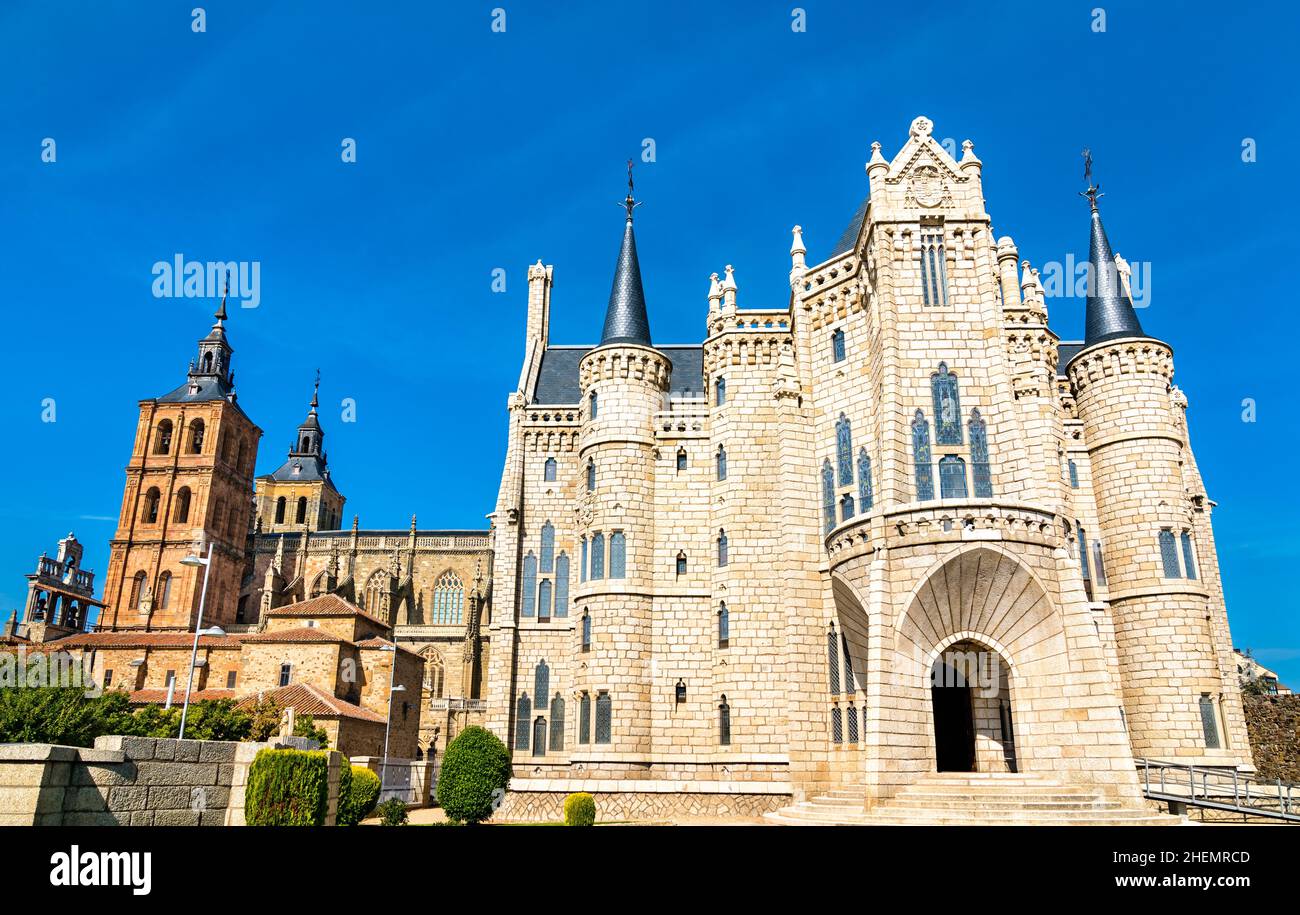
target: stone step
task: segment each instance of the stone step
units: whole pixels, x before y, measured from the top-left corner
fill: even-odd
[[[971,811],[1036,810],[1098,810],[1133,809],[1118,801],[1099,798],[1093,801],[1081,801],[1076,798],[1046,799],[991,799],[974,802],[958,799],[936,799],[928,798],[895,800],[886,805],[892,809],[942,809]]]

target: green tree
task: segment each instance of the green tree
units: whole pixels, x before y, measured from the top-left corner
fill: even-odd
[[[493,733],[479,726],[469,726],[451,742],[445,753],[437,787],[437,799],[450,820],[475,824],[491,817],[503,796],[511,775],[509,751]]]

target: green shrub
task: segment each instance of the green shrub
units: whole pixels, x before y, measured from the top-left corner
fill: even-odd
[[[329,749],[329,742],[328,733],[322,728],[316,726],[311,715],[296,716],[293,736],[311,739],[317,742],[321,750]]]
[[[593,796],[587,793],[574,793],[567,796],[564,803],[564,817],[566,826],[590,826],[594,825],[596,814],[596,808]]]
[[[245,807],[247,824],[274,826],[323,825],[327,819],[329,780],[328,751],[260,750],[250,768]]]
[[[375,807],[380,791],[380,781],[378,776],[368,768],[357,766],[349,766],[342,770],[349,789],[344,791],[344,783],[341,779],[339,798],[339,825],[355,825],[368,816]]]
[[[345,758],[344,765],[340,765],[335,826],[342,826],[356,825],[356,821],[349,821],[351,812],[350,801],[353,771]]]
[[[376,810],[383,826],[403,826],[407,824],[408,816],[406,804],[400,799],[395,796],[379,804]]]
[[[84,689],[76,687],[31,688],[7,687],[0,689],[0,743],[47,743],[70,746],[92,747],[96,737],[109,734],[135,735],[137,731],[126,693],[114,689],[96,697],[87,698]]]
[[[445,752],[437,786],[436,798],[450,820],[475,824],[490,817],[503,796],[510,778],[510,755],[503,743],[491,732],[479,726],[469,726],[450,743]]]

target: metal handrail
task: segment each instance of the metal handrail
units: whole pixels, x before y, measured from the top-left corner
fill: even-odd
[[[1300,822],[1300,784],[1284,782],[1280,779],[1264,780],[1243,774],[1235,769],[1222,769],[1140,758],[1135,761],[1143,771],[1143,791],[1147,798],[1214,809]],[[1157,774],[1157,783],[1152,784],[1152,769]]]

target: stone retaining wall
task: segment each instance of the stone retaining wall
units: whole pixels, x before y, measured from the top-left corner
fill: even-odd
[[[685,816],[695,817],[754,818],[792,804],[792,794],[773,794],[646,792],[613,792],[591,791],[596,805],[597,821],[608,822],[662,820]],[[501,806],[492,817],[493,822],[557,822],[564,820],[563,805],[569,792],[553,791],[512,791],[507,792]]]
[[[1266,779],[1279,779],[1289,782],[1300,782],[1300,695],[1285,696],[1244,696],[1243,701],[1249,738],[1258,775]]]

